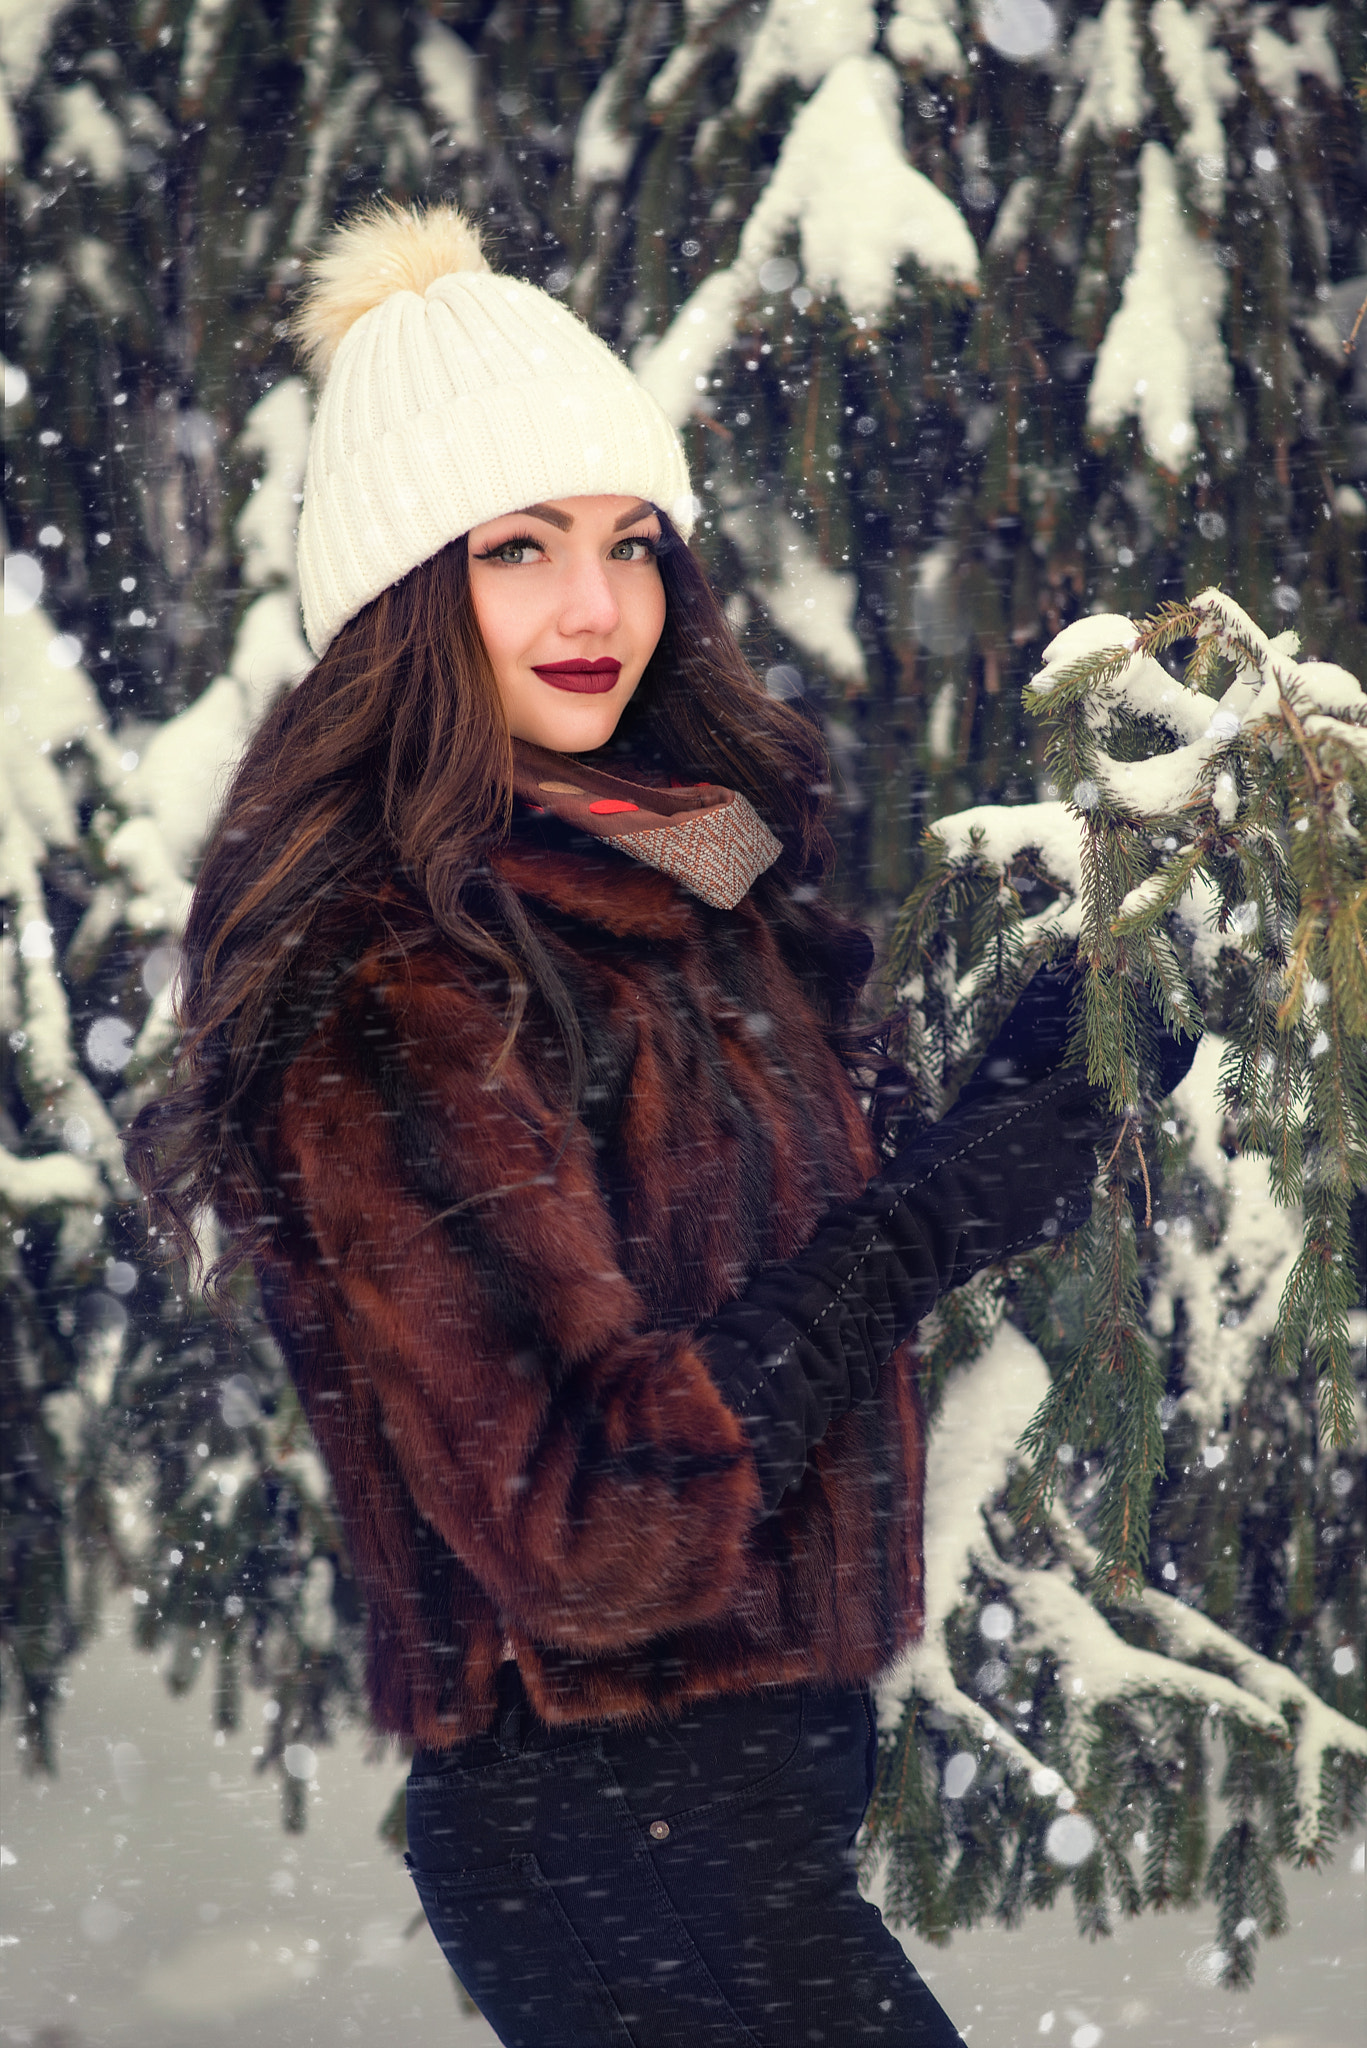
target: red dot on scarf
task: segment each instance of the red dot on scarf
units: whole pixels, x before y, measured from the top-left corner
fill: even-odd
[[[605,815],[639,811],[639,806],[634,802],[615,799],[600,799],[590,803],[588,809],[592,814]]]

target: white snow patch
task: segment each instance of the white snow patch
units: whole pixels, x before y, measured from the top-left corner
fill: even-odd
[[[1069,50],[1069,67],[1082,84],[1081,96],[1061,140],[1065,159],[1079,147],[1090,131],[1103,140],[1138,130],[1148,101],[1143,85],[1140,43],[1131,0],[1107,0],[1098,18],[1080,21]]]
[[[819,294],[838,293],[853,316],[875,323],[885,315],[895,293],[897,266],[908,257],[938,281],[974,290],[979,263],[972,234],[952,202],[906,161],[900,137],[900,87],[893,68],[882,58],[850,56],[838,63],[792,123],[772,175],[745,225],[733,266],[710,276],[681,308],[640,371],[641,379],[677,426],[694,411],[703,381],[730,340],[742,305],[760,292],[759,267],[797,231],[806,283]],[[870,192],[880,195],[877,207],[868,204]]]
[[[185,102],[194,103],[200,99],[207,84],[209,72],[216,56],[230,0],[194,0],[185,28],[182,52],[180,83],[181,97]]]
[[[83,80],[73,86],[60,89],[54,96],[54,130],[46,152],[46,161],[65,168],[84,161],[99,182],[110,186],[121,181],[124,167],[124,143],[119,125],[89,81]]]
[[[583,196],[600,184],[621,182],[629,168],[635,146],[633,138],[619,126],[621,87],[620,70],[614,66],[605,73],[584,107],[576,134],[574,150],[574,186],[577,195]]]
[[[466,43],[444,24],[429,16],[414,46],[414,59],[427,101],[445,126],[452,141],[461,149],[474,150],[482,147],[483,137],[478,108],[478,61]]]
[[[1193,415],[1196,408],[1216,409],[1229,401],[1232,375],[1218,324],[1225,293],[1225,277],[1209,247],[1196,239],[1184,220],[1172,158],[1159,142],[1147,142],[1140,155],[1141,188],[1136,256],[1097,356],[1087,402],[1088,424],[1096,433],[1112,434],[1127,415],[1137,417],[1150,459],[1169,472],[1179,475],[1199,451]]]
[[[1253,10],[1257,19],[1248,37],[1249,55],[1260,83],[1271,97],[1289,106],[1297,104],[1301,77],[1316,77],[1334,93],[1342,89],[1341,73],[1327,28],[1333,10],[1327,5],[1310,8],[1293,8],[1288,11],[1293,40],[1288,43],[1267,25],[1268,7],[1261,6]]]
[[[312,665],[313,658],[301,633],[298,602],[292,590],[274,590],[262,595],[251,604],[240,622],[230,659],[229,673],[244,686],[246,721],[252,725],[282,685],[295,683]]]
[[[997,214],[988,242],[988,254],[997,257],[1013,254],[1023,243],[1031,225],[1039,180],[1033,176],[1022,176],[1013,182]]]
[[[991,804],[974,807],[937,821],[930,830],[943,843],[949,860],[964,863],[975,857],[1006,871],[1023,852],[1034,851],[1053,880],[1072,895],[1080,896],[1082,885],[1082,822],[1061,800],[1009,806]]]
[[[0,1146],[0,1200],[16,1215],[47,1206],[99,1205],[104,1187],[96,1165],[62,1150],[22,1159]]]
[[[1048,1389],[1048,1372],[1035,1346],[1004,1320],[978,1358],[950,1379],[928,1446],[925,1503],[924,1635],[875,1685],[880,1724],[895,1728],[905,1701],[912,1691],[980,1731],[983,1742],[997,1745],[1011,1764],[1034,1775],[1044,1767],[1012,1732],[959,1690],[953,1679],[944,1638],[945,1623],[961,1602],[972,1566],[979,1558],[995,1573],[999,1563],[982,1515],[1005,1484],[1019,1436]]]
[[[952,681],[946,681],[939,689],[933,701],[927,724],[927,747],[932,759],[943,762],[951,759],[955,751],[954,717],[956,705],[955,688]]]
[[[113,251],[110,246],[94,237],[78,237],[71,247],[70,261],[73,274],[100,311],[111,317],[117,317],[128,310],[130,302],[124,287],[115,273]]]
[[[40,61],[53,30],[70,5],[70,0],[0,0],[0,71],[9,94],[16,100],[26,94],[37,78]]]
[[[290,375],[272,387],[248,412],[237,444],[245,453],[259,455],[264,463],[261,477],[238,517],[236,531],[243,555],[243,580],[250,588],[265,589],[278,582],[292,585],[296,574],[296,537],[311,421],[311,407],[305,380]]]
[[[855,575],[830,569],[806,535],[788,513],[774,513],[767,537],[761,530],[757,512],[749,506],[737,506],[722,514],[721,525],[747,561],[758,566],[768,558],[777,563],[777,578],[757,575],[750,586],[783,634],[823,664],[834,678],[859,685],[866,677],[864,654],[852,623],[858,591]]]
[[[1212,41],[1216,18],[1207,0],[1189,9],[1181,0],[1157,0],[1148,16],[1168,81],[1186,125],[1178,151],[1196,170],[1195,197],[1204,211],[1216,217],[1223,210],[1227,165],[1227,150],[1221,109],[1238,98],[1238,88],[1225,51]]]
[[[1183,1404],[1202,1428],[1223,1428],[1228,1413],[1236,1412],[1261,1356],[1262,1343],[1275,1331],[1283,1288],[1299,1252],[1301,1233],[1300,1209],[1277,1205],[1268,1186],[1266,1160],[1245,1155],[1228,1158],[1219,1142],[1223,1120],[1220,1069],[1228,1041],[1209,1031],[1199,1042],[1191,1070],[1174,1092],[1173,1101],[1190,1144],[1190,1162],[1220,1195],[1227,1220],[1215,1244],[1208,1251],[1200,1246],[1194,1232],[1170,1230],[1162,1241],[1161,1271],[1151,1307],[1152,1328],[1164,1335],[1172,1329],[1176,1304],[1182,1302],[1187,1335]]]
[[[876,13],[870,0],[771,0],[742,65],[734,102],[735,113],[750,114],[776,84],[790,78],[808,90],[819,84],[842,58],[863,55],[871,50],[877,33]]]
[[[1297,1847],[1304,1852],[1323,1845],[1327,1818],[1322,1809],[1322,1769],[1327,1753],[1367,1756],[1367,1731],[1327,1704],[1287,1667],[1259,1655],[1191,1607],[1149,1587],[1142,1596],[1143,1605],[1174,1654],[1181,1657],[1214,1656],[1235,1669],[1241,1701],[1258,1700],[1280,1711],[1290,1704],[1298,1713],[1294,1754]]]
[[[893,58],[899,63],[930,75],[964,75],[967,66],[957,30],[960,18],[957,0],[897,0],[886,33],[886,45]]]

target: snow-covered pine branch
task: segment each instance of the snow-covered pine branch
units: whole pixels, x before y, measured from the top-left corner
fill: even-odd
[[[1031,1537],[1011,1513],[1019,1434],[1050,1383],[1045,1358],[1009,1319],[999,1319],[977,1357],[951,1375],[932,1432],[926,1476],[925,1636],[879,1685],[884,1764],[863,1852],[872,1894],[931,1938],[989,1909],[1013,1919],[1024,1900],[1040,1903],[1070,1885],[1084,1928],[1106,1932],[1111,1899],[1124,1911],[1190,1899],[1224,1872],[1223,1838],[1207,1854],[1204,1816],[1214,1735],[1233,1753],[1246,1744],[1271,1760],[1269,1810],[1255,1817],[1256,1861],[1272,1872],[1279,1842],[1289,1837],[1299,1860],[1315,1863],[1331,1853],[1345,1794],[1367,1780],[1367,1732],[1290,1671],[1181,1599],[1148,1585],[1137,1600],[1103,1613],[1094,1601],[1097,1549],[1068,1506],[1056,1500],[1044,1528]],[[1224,1975],[1232,1983],[1247,1981],[1259,1935],[1282,1931],[1266,1902],[1219,1886]],[[1091,1486],[1085,1478],[1071,1489],[1077,1514],[1089,1518]],[[1218,1119],[1207,1107],[1205,1138]]]
[[[1093,616],[1058,634],[1026,695],[1045,722],[1055,797],[1034,804],[979,806],[933,825],[924,877],[896,929],[893,966],[924,1101],[943,1103],[1037,961],[1077,951],[1086,1055],[1148,1154],[1142,1184],[1121,1150],[1100,1176],[1092,1224],[1067,1253],[1037,1256],[976,1289],[1005,1319],[970,1324],[948,1302],[925,1337],[933,1385],[946,1340],[955,1356],[932,1439],[927,1496],[926,1635],[882,1690],[885,1768],[869,1840],[890,1904],[933,1935],[974,1911],[1012,1912],[1069,1881],[1085,1926],[1104,1929],[1107,1909],[1217,1895],[1226,1980],[1246,1981],[1258,1934],[1278,1932],[1276,1857],[1322,1858],[1367,1782],[1367,1732],[1333,1699],[1360,1700],[1359,1590],[1351,1574],[1325,1607],[1298,1593],[1305,1636],[1295,1669],[1270,1647],[1267,1615],[1236,1610],[1242,1503],[1285,1516],[1288,1578],[1337,1533],[1359,1469],[1364,1315],[1348,1208],[1367,1182],[1363,955],[1367,705],[1356,679],[1331,663],[1299,660],[1293,634],[1270,638],[1224,593],[1212,590],[1143,621]],[[1144,1097],[1141,991],[1172,1018],[1206,1023],[1194,1065],[1168,1102]],[[1206,1855],[1204,1730],[1220,1727],[1229,1761],[1230,1829]],[[1309,1418],[1286,1386],[1286,1372],[1318,1388],[1320,1433],[1344,1458],[1315,1492]],[[1229,1564],[1201,1579],[1189,1561],[1194,1543],[1213,1543]]]
[[[934,1082],[946,1083],[1037,958],[1074,940],[1083,970],[1087,1062],[1121,1114],[1133,1114],[1143,1098],[1144,996],[1176,1028],[1191,1030],[1203,1014],[1230,1012],[1219,1085],[1244,1160],[1264,1159],[1263,1180],[1280,1203],[1304,1205],[1304,1244],[1282,1287],[1276,1337],[1284,1361],[1310,1346],[1321,1373],[1321,1423],[1327,1443],[1346,1444],[1355,1430],[1346,1318],[1356,1299],[1348,1205],[1367,1182],[1367,863],[1360,821],[1367,815],[1367,701],[1356,679],[1332,663],[1297,660],[1294,633],[1269,639],[1232,599],[1213,589],[1140,623],[1106,615],[1079,621],[1054,639],[1027,693],[1031,711],[1048,725],[1047,764],[1062,794],[1050,803],[960,814],[932,828],[929,869],[898,925],[893,964],[908,1003],[916,995],[915,1043],[939,1050]],[[946,980],[947,945],[954,916],[974,910],[974,959]],[[1104,1554],[1105,1571],[1133,1577],[1143,1546],[1136,1530],[1127,1556]],[[1128,1262],[1131,1252],[1096,1221],[1090,1244]],[[1159,657],[1184,641],[1192,651],[1181,679]],[[1027,920],[1022,899],[1028,885],[1053,897]],[[1125,1211],[1115,1208],[1116,1228],[1132,1231]],[[1052,1471],[1047,1428],[1038,1448]]]

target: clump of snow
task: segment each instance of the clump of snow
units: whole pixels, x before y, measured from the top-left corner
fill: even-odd
[[[77,237],[71,246],[70,259],[72,273],[101,312],[111,317],[118,317],[130,309],[131,301],[115,270],[114,253],[110,246],[94,237]]]
[[[1297,103],[1301,77],[1316,77],[1333,92],[1341,91],[1342,81],[1337,58],[1327,30],[1332,11],[1328,5],[1308,8],[1292,8],[1287,11],[1293,39],[1289,43],[1268,26],[1265,18],[1256,20],[1248,36],[1249,55],[1259,82],[1270,97],[1292,107]],[[1257,14],[1264,17],[1269,10],[1258,8]]]
[[[988,255],[998,257],[1014,254],[1024,241],[1032,222],[1039,183],[1036,177],[1027,175],[1016,179],[1009,189],[998,211],[988,242]]]
[[[310,248],[318,235],[325,194],[330,190],[329,171],[349,145],[366,104],[380,87],[380,74],[370,66],[357,69],[317,122],[310,139],[308,156],[300,186],[302,195],[287,235],[287,247],[298,252]]]
[[[8,94],[14,99],[22,97],[34,83],[42,55],[60,18],[69,8],[72,0],[0,0],[0,71]]]
[[[478,109],[478,62],[466,43],[442,22],[428,16],[414,46],[414,61],[428,102],[446,128],[451,141],[461,149],[474,150],[482,147],[483,138]]]
[[[1174,1104],[1190,1146],[1191,1163],[1219,1194],[1227,1221],[1214,1244],[1204,1249],[1193,1230],[1170,1229],[1161,1241],[1160,1274],[1151,1309],[1152,1327],[1164,1334],[1173,1327],[1177,1305],[1181,1303],[1185,1334],[1184,1405],[1200,1426],[1220,1429],[1236,1411],[1260,1359],[1262,1346],[1276,1328],[1282,1292],[1300,1249],[1300,1211],[1277,1205],[1268,1186],[1265,1160],[1244,1154],[1228,1159],[1219,1141],[1223,1119],[1220,1067],[1228,1042],[1208,1032],[1199,1043],[1191,1070],[1174,1092]]]
[[[952,862],[968,862],[975,857],[1006,872],[1025,851],[1033,852],[1054,882],[1069,894],[1080,895],[1082,887],[1082,823],[1063,801],[1046,801],[1012,806],[991,804],[970,808],[937,821],[931,829]]]
[[[897,0],[886,31],[886,47],[897,62],[930,75],[963,75],[967,67],[958,33],[959,11],[957,0]]]
[[[181,63],[180,86],[182,100],[190,104],[197,104],[202,97],[216,55],[230,5],[230,0],[194,0],[185,26]]]
[[[263,470],[237,521],[237,534],[244,553],[244,583],[263,592],[244,614],[226,675],[218,676],[186,710],[154,730],[127,780],[127,795],[136,813],[109,840],[108,857],[128,874],[137,892],[127,914],[137,929],[179,931],[188,903],[188,875],[245,741],[261,712],[282,685],[297,679],[311,664],[301,633],[295,579],[295,536],[310,420],[308,393],[302,380],[291,376],[272,388],[247,415],[239,445],[262,458]]]
[[[1143,1609],[1156,1624],[1171,1653],[1184,1658],[1217,1658],[1235,1670],[1241,1701],[1259,1700],[1275,1708],[1283,1725],[1283,1740],[1294,1726],[1295,1833],[1297,1850],[1307,1855],[1323,1848],[1333,1829],[1332,1817],[1324,1812],[1324,1765],[1329,1753],[1367,1757],[1367,1730],[1332,1708],[1286,1666],[1258,1654],[1191,1607],[1150,1587],[1142,1594]]]
[[[293,590],[271,590],[254,601],[243,615],[230,656],[229,675],[243,686],[245,717],[252,724],[283,684],[296,682],[313,662],[300,628],[298,602]]]
[[[123,778],[119,749],[110,737],[98,697],[80,662],[80,642],[57,633],[30,586],[21,609],[11,613],[0,648],[0,726],[6,737],[0,752],[0,894],[8,901],[19,940],[4,962],[16,985],[6,990],[6,1007],[18,1017],[10,1043],[32,1114],[29,1136],[66,1149],[24,1159],[0,1152],[0,1184],[17,1207],[95,1203],[103,1185],[122,1198],[130,1194],[115,1126],[105,1104],[78,1062],[44,886],[44,869],[52,849],[75,846],[80,836],[72,789],[59,762],[70,748],[84,753],[96,789],[111,792]]]
[[[815,546],[788,513],[771,514],[764,530],[755,509],[741,504],[722,513],[721,526],[756,572],[751,588],[784,635],[823,664],[834,678],[860,686],[866,679],[865,657],[852,623],[857,596],[857,581],[853,574],[834,571],[823,562]],[[763,572],[766,558],[775,562],[777,577]]]
[[[1135,761],[1117,760],[1098,748],[1097,769],[1107,795],[1133,815],[1161,819],[1179,811],[1200,783],[1209,780],[1208,764],[1241,730],[1252,692],[1237,681],[1218,703],[1178,682],[1152,657],[1131,652],[1125,667],[1111,683],[1090,693],[1085,711],[1092,730],[1103,735],[1118,711],[1164,723],[1182,744],[1170,752]],[[1135,623],[1120,616],[1102,614],[1075,621],[1045,649],[1045,664],[1028,685],[1033,692],[1047,694],[1064,668],[1091,655],[1134,648]],[[1239,793],[1231,776],[1218,777],[1213,795],[1223,820],[1231,823],[1238,811]],[[1083,809],[1095,804],[1101,791],[1091,782],[1072,791],[1073,804]]]
[[[742,65],[734,102],[735,113],[751,114],[773,87],[790,77],[807,89],[815,87],[843,57],[864,55],[871,50],[877,33],[877,20],[871,0],[771,0]]]
[[[263,472],[238,518],[236,530],[243,555],[243,579],[250,588],[265,589],[277,582],[288,585],[295,575],[296,536],[311,418],[308,390],[302,378],[291,375],[272,387],[248,412],[238,443],[242,451],[262,458]]]
[[[1219,408],[1228,402],[1233,382],[1219,327],[1226,278],[1209,247],[1195,238],[1184,220],[1172,158],[1159,142],[1146,142],[1140,156],[1141,189],[1135,258],[1097,356],[1087,402],[1088,424],[1095,433],[1112,434],[1126,416],[1137,417],[1151,460],[1178,475],[1198,453],[1194,410]]]
[[[1092,132],[1104,141],[1119,135],[1134,133],[1139,128],[1148,101],[1143,84],[1140,44],[1132,0],[1107,0],[1098,18],[1079,22],[1069,52],[1069,67],[1082,84],[1082,92],[1062,138],[1063,155],[1068,158]]]
[[[1199,205],[1213,216],[1223,210],[1227,164],[1227,151],[1221,109],[1238,97],[1238,88],[1224,50],[1211,42],[1216,20],[1207,0],[1189,8],[1180,0],[1156,0],[1148,19],[1162,58],[1164,72],[1186,125],[1178,151],[1196,170],[1195,196]]]
[[[677,426],[689,417],[716,359],[731,342],[741,307],[761,291],[759,268],[797,233],[807,285],[820,294],[837,293],[855,318],[878,322],[892,305],[899,263],[910,258],[935,281],[975,289],[979,264],[972,234],[953,203],[905,160],[900,131],[900,91],[893,67],[879,57],[845,57],[795,117],[768,183],[745,224],[734,264],[708,278],[681,308],[641,369],[642,380]]]
[[[1036,1347],[1004,1320],[977,1358],[950,1380],[928,1444],[925,1496],[924,1635],[877,1684],[878,1715],[884,1728],[896,1728],[905,1700],[913,1692],[976,1729],[984,1742],[997,1746],[1012,1765],[1033,1774],[1043,1769],[1040,1760],[1015,1735],[957,1687],[948,1658],[944,1627],[962,1600],[973,1565],[979,1561],[996,1573],[999,1563],[984,1521],[984,1510],[1005,1485],[1020,1434],[1048,1390],[1048,1371]]]
[[[574,183],[576,193],[582,196],[600,184],[621,182],[629,169],[635,145],[631,136],[619,125],[621,85],[620,71],[615,67],[606,71],[584,107],[576,133],[574,152]]]
[[[951,680],[941,685],[933,701],[927,724],[927,748],[932,760],[943,762],[952,759],[955,749],[954,715],[956,706],[955,687]]]
[[[61,168],[84,162],[99,182],[111,186],[122,180],[125,158],[124,140],[118,124],[90,82],[83,80],[54,94],[54,125],[45,160]]]
[[[103,1187],[96,1164],[61,1151],[21,1159],[0,1146],[0,1199],[11,1212],[19,1215],[39,1208],[98,1204]]]
[[[712,29],[717,17],[726,11],[730,0],[685,0],[684,13],[686,32],[682,40],[676,43],[647,89],[646,103],[652,110],[668,105],[685,89],[710,47]]]

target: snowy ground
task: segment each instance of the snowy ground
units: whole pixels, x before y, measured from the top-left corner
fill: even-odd
[[[396,2035],[410,2048],[480,2048],[493,2039],[480,2022],[459,2017],[445,1965],[425,1928],[404,1939],[416,1903],[404,1872],[375,1839],[375,1825],[402,1768],[366,1763],[355,1731],[321,1756],[306,1835],[290,1839],[280,1830],[278,1792],[252,1773],[253,1724],[217,1748],[207,1730],[208,1700],[172,1701],[151,1661],[132,1652],[119,1627],[74,1665],[61,1721],[61,1774],[55,1783],[22,1779],[15,1770],[12,1729],[3,1735],[3,1979],[0,1983],[0,2043],[43,2048],[321,2048]],[[1142,1921],[1096,1948],[1077,1940],[1068,1906],[1008,1934],[990,1928],[957,1937],[948,1952],[913,1952],[972,2048],[1182,2048],[1212,2040],[1248,2048],[1361,2048],[1367,2004],[1362,1843],[1349,1844],[1326,1876],[1290,1875],[1291,1932],[1265,1952],[1254,1991],[1230,1996],[1207,1981],[1214,1912]]]

